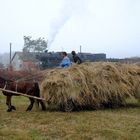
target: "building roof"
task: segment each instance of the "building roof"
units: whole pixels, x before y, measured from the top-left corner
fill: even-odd
[[[24,61],[29,61],[38,62],[38,59],[36,59],[36,55],[39,53],[31,52],[15,52],[11,60],[11,63],[13,61],[16,55],[18,55],[21,60]]]

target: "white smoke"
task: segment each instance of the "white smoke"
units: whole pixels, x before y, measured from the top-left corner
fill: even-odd
[[[64,4],[63,4],[61,9],[57,17],[53,19],[51,23],[49,37],[48,43],[48,47],[49,49],[51,45],[54,41],[57,35],[63,27],[69,20],[73,15],[79,15],[84,12],[86,11],[88,0],[64,0]]]

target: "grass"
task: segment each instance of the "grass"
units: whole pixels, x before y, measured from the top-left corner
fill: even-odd
[[[49,111],[43,112],[35,107],[33,109],[31,112],[25,112],[26,108],[29,103],[28,99],[24,97],[13,97],[13,104],[16,106],[17,110],[10,113],[6,112],[7,108],[5,104],[5,97],[0,93],[0,140],[140,140],[140,104],[134,100],[129,101],[129,103],[127,107],[116,109],[109,109],[94,111],[86,111],[67,113],[56,111]]]

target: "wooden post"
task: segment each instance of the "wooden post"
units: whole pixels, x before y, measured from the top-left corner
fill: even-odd
[[[9,68],[11,72],[12,70],[12,43],[10,43],[10,53],[9,64]]]
[[[80,55],[82,51],[82,46],[80,44]]]
[[[12,47],[12,43],[10,43],[10,66],[11,64],[11,57]]]

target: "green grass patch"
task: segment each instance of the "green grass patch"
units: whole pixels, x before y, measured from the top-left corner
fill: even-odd
[[[43,112],[35,107],[33,109],[31,112],[25,112],[26,109],[29,104],[29,100],[24,97],[13,97],[12,103],[16,106],[17,110],[10,113],[6,112],[7,108],[5,101],[5,97],[0,93],[0,140],[61,140],[94,140],[92,139],[101,140],[140,140],[140,104],[135,100],[128,100],[128,105],[125,107],[114,109],[107,109],[95,111],[83,111],[77,112],[67,113],[56,111],[49,111]]]

